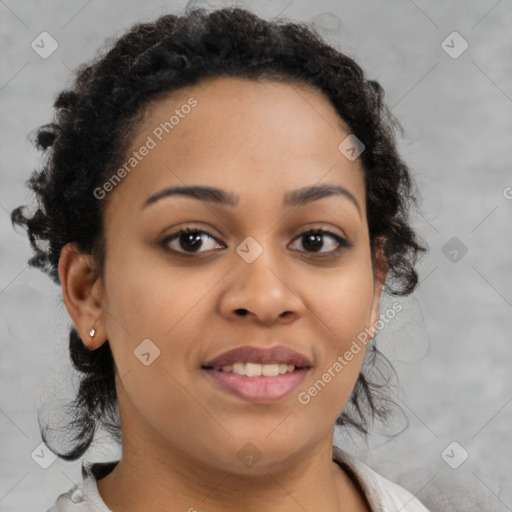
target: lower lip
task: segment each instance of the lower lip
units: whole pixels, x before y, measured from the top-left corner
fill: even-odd
[[[250,402],[268,403],[277,401],[287,396],[303,382],[308,371],[305,367],[276,376],[270,377],[261,376],[257,377],[250,377],[230,372],[225,372],[221,370],[205,369],[206,373],[224,390],[231,394]]]

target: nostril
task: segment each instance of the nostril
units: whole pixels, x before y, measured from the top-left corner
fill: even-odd
[[[247,314],[247,310],[245,309],[240,309],[236,310],[236,313],[242,316],[245,316]]]

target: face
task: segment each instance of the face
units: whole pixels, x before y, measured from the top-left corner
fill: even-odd
[[[211,467],[238,472],[274,469],[331,437],[334,423],[347,402],[360,371],[365,352],[363,343],[356,352],[353,343],[359,334],[377,322],[380,291],[384,274],[373,274],[366,214],[365,191],[360,160],[348,160],[337,147],[350,133],[323,93],[304,85],[217,77],[214,81],[184,88],[150,104],[127,155],[126,176],[102,199],[108,202],[105,213],[106,257],[104,275],[94,286],[103,306],[93,324],[109,341],[114,355],[123,434],[174,456],[181,454]],[[230,200],[218,201],[220,193],[159,194],[170,187],[215,187]],[[309,187],[331,187],[331,193],[300,194]],[[250,470],[245,455],[261,457],[260,462]]]

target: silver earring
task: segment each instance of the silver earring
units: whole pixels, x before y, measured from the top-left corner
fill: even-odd
[[[96,332],[94,328],[89,332],[91,333],[89,333],[91,338],[94,337]]]

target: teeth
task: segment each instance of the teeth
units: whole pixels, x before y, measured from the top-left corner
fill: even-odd
[[[245,366],[245,371],[246,375],[252,377],[261,376],[262,372],[262,365],[253,363],[246,363]]]
[[[293,372],[295,370],[295,366],[291,364],[287,364],[273,363],[269,364],[247,363],[238,362],[231,365],[227,365],[221,368],[223,372],[232,372],[237,374],[251,377],[264,376],[269,376],[267,377],[276,376],[289,372]]]
[[[241,375],[245,375],[245,364],[243,363],[236,363],[232,365],[232,372]]]
[[[262,375],[267,376],[276,376],[280,374],[279,369],[279,364],[265,364],[267,365],[262,365]]]

